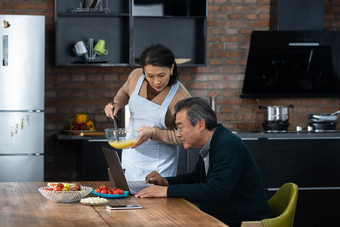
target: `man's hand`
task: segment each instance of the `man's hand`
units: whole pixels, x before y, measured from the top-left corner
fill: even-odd
[[[145,182],[148,183],[156,185],[165,186],[167,186],[167,182],[165,178],[161,177],[161,175],[156,171],[152,171],[152,172],[148,174],[145,178]]]
[[[140,198],[157,197],[167,197],[167,188],[169,187],[164,186],[152,185],[138,192],[135,196],[136,197]]]

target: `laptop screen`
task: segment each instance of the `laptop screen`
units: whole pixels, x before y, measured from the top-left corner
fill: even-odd
[[[109,168],[108,169],[108,173],[110,180],[110,182],[113,186],[114,187],[123,189],[125,191],[130,191],[129,188],[127,181],[125,177],[124,172],[122,168],[118,154],[115,150],[107,149],[109,148],[102,147],[103,153],[104,151],[105,158]]]

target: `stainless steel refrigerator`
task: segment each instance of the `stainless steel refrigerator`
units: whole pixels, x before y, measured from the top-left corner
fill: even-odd
[[[0,182],[10,182],[44,181],[44,90],[45,58],[45,17],[32,15],[0,15],[0,56],[1,60],[0,69]]]

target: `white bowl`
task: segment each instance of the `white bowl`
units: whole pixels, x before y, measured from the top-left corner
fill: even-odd
[[[92,188],[90,187],[81,186],[81,190],[79,191],[53,191],[45,190],[45,188],[50,188],[47,186],[43,187],[38,188],[39,192],[46,198],[56,202],[75,202],[80,200],[88,195],[92,190]]]
[[[107,139],[109,144],[113,147],[117,149],[124,149],[129,148],[134,144],[136,140],[139,135],[137,131],[138,130],[129,130],[121,128],[119,128],[116,130],[113,128],[108,128],[106,129],[105,130],[106,137]]]

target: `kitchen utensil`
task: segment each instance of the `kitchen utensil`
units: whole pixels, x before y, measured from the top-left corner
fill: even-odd
[[[117,132],[117,121],[115,116],[113,116],[113,120],[115,132]],[[116,135],[117,140],[119,143],[119,136]]]
[[[266,122],[273,122],[271,121],[279,122],[283,122],[288,120],[289,118],[289,108],[294,108],[294,106],[293,105],[285,106],[266,106],[260,105],[259,107],[260,109],[264,109],[266,110],[265,117]]]
[[[312,122],[326,122],[337,121],[337,116],[338,118],[337,113],[338,111],[334,113],[332,114],[334,115],[330,114],[310,114],[308,115],[308,119]]]
[[[96,54],[93,49],[94,48],[93,39],[94,38],[90,38],[88,41],[88,47],[89,49],[88,58],[87,60],[91,62],[95,61]]]
[[[127,197],[127,196],[129,192],[130,191],[124,191],[124,194],[110,194],[96,193],[95,190],[91,190],[93,191],[91,193],[100,197],[112,199],[116,198],[120,198]]]
[[[86,47],[84,42],[83,41],[79,41],[75,43],[74,48],[74,52],[76,55],[77,56],[81,56],[85,54],[86,55],[86,59],[88,59],[88,54],[87,56],[88,51]]]
[[[117,132],[117,127],[118,129],[117,125],[118,126],[116,118],[114,115],[114,106],[112,102],[111,101],[111,105],[113,120],[115,132]],[[119,143],[119,136],[116,135],[117,140]]]
[[[80,200],[88,195],[92,190],[92,188],[90,187],[81,186],[81,190],[79,191],[52,191],[46,190],[44,189],[49,187],[48,186],[46,187],[42,187],[38,188],[39,192],[46,198],[56,202],[75,202]]]
[[[113,147],[117,149],[123,149],[131,147],[135,142],[139,134],[137,130],[129,130],[122,128],[115,129],[113,128],[107,128],[106,130],[105,128],[106,137],[108,141],[109,144]]]
[[[95,53],[99,55],[104,55],[102,54],[106,55],[108,54],[108,50],[105,49],[105,41],[101,39],[97,42],[97,43],[94,48]]]
[[[337,122],[335,121],[332,121],[328,122],[313,122],[312,125],[314,131],[317,132],[321,132],[334,131],[336,128]]]
[[[340,111],[337,111],[335,112],[329,115],[332,115],[330,116],[336,115],[340,113]]]
[[[176,58],[175,60],[176,64],[183,64],[188,62],[191,61],[191,58]]]

